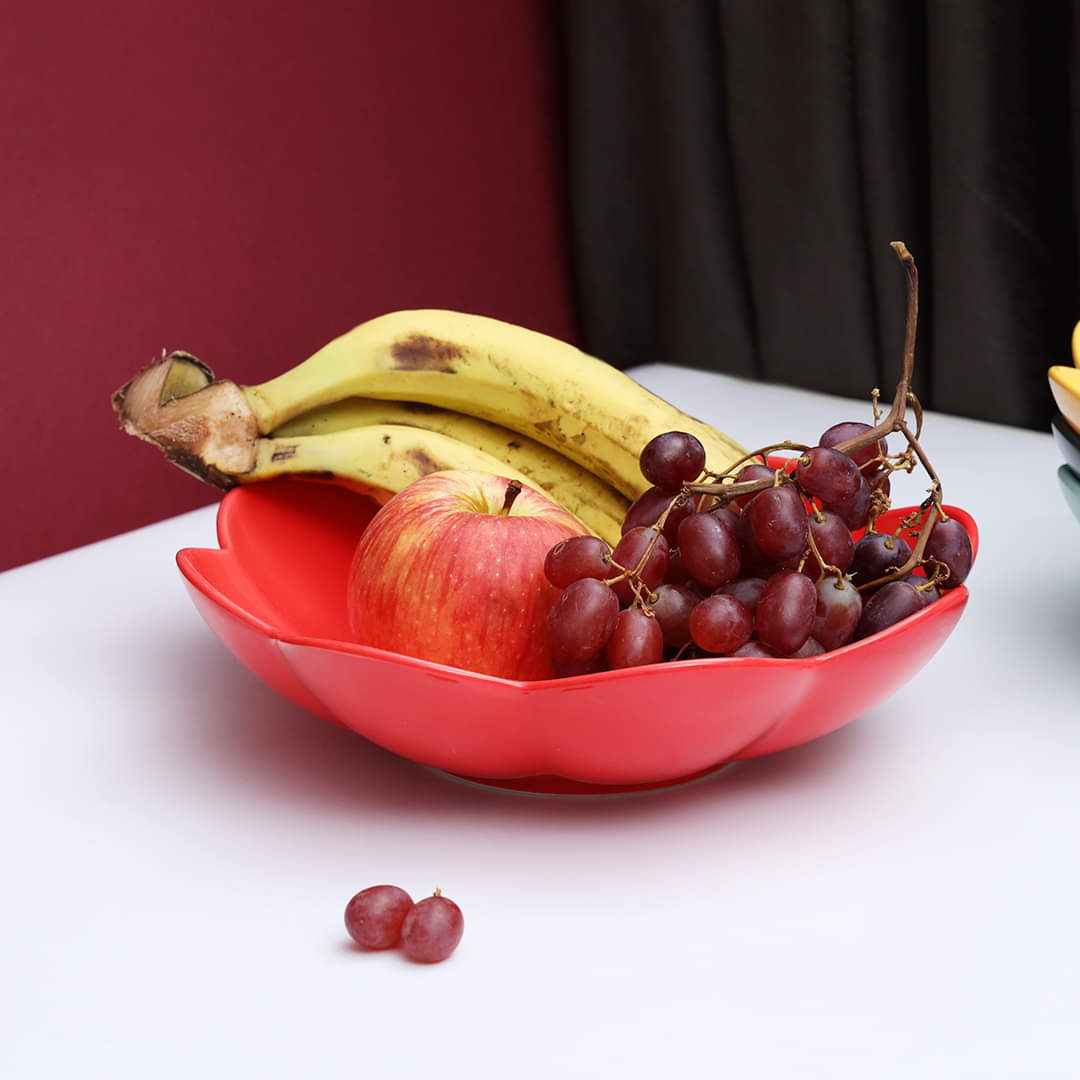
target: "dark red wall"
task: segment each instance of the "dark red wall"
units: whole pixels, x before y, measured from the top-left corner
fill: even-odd
[[[118,432],[109,394],[162,349],[186,348],[208,362],[219,376],[252,383],[288,368],[332,337],[369,316],[411,306],[439,306],[482,312],[574,339],[558,129],[556,48],[545,0],[477,0],[465,5],[409,0],[267,5],[248,0],[175,2],[122,0],[101,4],[41,1],[9,8],[0,44],[0,337],[6,405],[0,471],[0,570],[212,502],[218,494],[165,463],[156,450]]]

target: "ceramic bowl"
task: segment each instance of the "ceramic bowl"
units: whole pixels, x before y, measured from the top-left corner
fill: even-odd
[[[378,507],[371,500],[326,483],[284,479],[233,489],[223,498],[218,515],[219,549],[184,549],[176,558],[197,610],[229,650],[259,678],[301,708],[352,730],[395,753],[455,775],[521,791],[568,793],[630,791],[672,784],[707,773],[728,762],[781,751],[835,731],[887,698],[924,666],[954,629],[969,597],[965,585],[946,592],[939,601],[879,634],[809,659],[703,658],[538,682],[518,682],[465,671],[350,642],[345,597],[347,574],[356,541]],[[976,524],[966,512],[949,506],[947,512],[962,522],[977,547]],[[884,516],[881,528],[892,528],[911,507]]]
[[[1074,472],[1080,475],[1080,433],[1073,429],[1061,414],[1057,414],[1051,420],[1051,430],[1055,443],[1065,462]]]
[[[1061,414],[1074,431],[1080,434],[1080,369],[1072,366],[1056,365],[1048,369],[1049,386],[1055,403]]]
[[[1066,501],[1076,518],[1080,523],[1080,474],[1067,465],[1061,465],[1058,470],[1059,483]]]

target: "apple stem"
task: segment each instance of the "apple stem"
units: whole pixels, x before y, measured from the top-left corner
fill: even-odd
[[[505,514],[509,514],[513,504],[522,489],[522,485],[517,481],[512,479],[508,481],[503,504],[500,513]]]

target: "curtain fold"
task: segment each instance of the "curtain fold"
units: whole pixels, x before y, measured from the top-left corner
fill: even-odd
[[[1073,4],[1054,0],[1036,6],[963,0],[680,0],[567,0],[563,8],[569,175],[579,325],[583,346],[620,366],[664,361],[864,398],[875,385],[891,394],[903,347],[904,277],[889,242],[903,239],[916,257],[921,282],[916,391],[930,409],[1044,429],[1052,411],[1045,375],[1048,364],[1069,361],[1069,336],[1080,314],[1077,291]]]

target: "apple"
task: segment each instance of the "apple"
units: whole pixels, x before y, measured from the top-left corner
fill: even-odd
[[[347,596],[351,629],[358,643],[460,668],[517,680],[552,678],[551,660],[546,641],[546,619],[561,591],[547,581],[543,566],[548,551],[561,540],[586,532],[579,520],[537,490],[493,474],[468,470],[444,470],[421,477],[391,497],[376,513],[357,544],[350,571]]]

